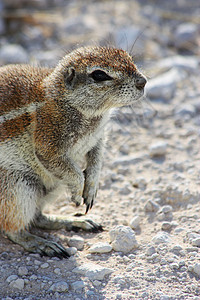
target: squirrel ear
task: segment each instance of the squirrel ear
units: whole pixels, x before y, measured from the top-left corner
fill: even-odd
[[[72,88],[73,88],[75,81],[74,83],[75,79],[74,81],[75,77],[75,69],[73,68],[69,68],[64,75],[64,80],[66,87],[71,89]]]

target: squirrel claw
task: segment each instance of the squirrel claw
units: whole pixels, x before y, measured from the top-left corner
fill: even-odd
[[[87,204],[85,213],[86,215],[90,207],[90,204]]]

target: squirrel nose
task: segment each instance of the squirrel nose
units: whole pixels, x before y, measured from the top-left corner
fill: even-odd
[[[145,86],[147,81],[145,77],[141,76],[139,78],[138,76],[135,80],[135,84],[136,88],[140,90],[144,89],[144,85]]]

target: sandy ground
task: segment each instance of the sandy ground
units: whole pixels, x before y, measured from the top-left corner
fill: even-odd
[[[116,111],[107,127],[107,142],[98,195],[94,206],[86,217],[102,224],[104,231],[97,233],[59,231],[55,232],[36,231],[38,235],[58,242],[67,247],[71,244],[74,254],[68,259],[49,258],[27,253],[19,246],[13,244],[2,235],[0,242],[0,299],[8,299],[161,299],[200,299],[200,293],[200,168],[200,117],[199,67],[195,67],[187,69],[184,65],[178,67],[178,78],[175,84],[167,88],[173,92],[165,99],[162,84],[158,82],[156,88],[159,97],[152,96],[150,86],[144,101],[136,107],[126,108]],[[145,17],[149,24],[144,41],[148,51],[140,56],[138,63],[151,82],[155,78],[167,73],[173,67],[164,70],[161,66],[164,58],[179,55],[187,59],[192,57],[198,66],[200,60],[198,50],[199,35],[193,42],[198,44],[182,52],[174,46],[170,46],[174,41],[169,31],[185,21],[162,18],[162,14],[151,14],[152,6],[148,6],[144,0],[144,6],[136,5],[137,10],[134,14]],[[118,31],[124,24],[130,27],[131,21],[130,1],[117,2],[114,15],[109,13],[113,11],[111,0],[104,6],[97,0],[97,8],[94,2],[84,10],[82,5],[71,4],[66,12],[69,16],[71,10],[81,19],[87,30],[89,26],[83,16],[99,16],[106,19],[107,28],[117,17],[119,21]],[[119,225],[132,227],[138,245],[128,252],[111,250],[107,253],[91,253],[90,248],[98,243],[110,243],[109,231]],[[62,197],[55,204],[46,208],[46,213],[65,215],[85,212],[85,206],[77,208],[71,203],[69,197]],[[193,16],[196,21],[195,4],[192,0],[190,7],[169,6],[172,12],[178,11],[178,15],[185,16],[184,12],[193,8]],[[158,3],[154,7],[156,12],[161,9],[166,14],[165,7]],[[85,36],[86,41],[96,32],[94,27],[94,32],[90,30]],[[135,23],[138,27],[143,26],[139,17],[135,17]],[[48,46],[41,45],[40,51],[47,54]],[[154,37],[161,30],[160,39]],[[12,39],[16,42],[16,33]],[[33,49],[32,57],[37,50]],[[76,41],[80,40],[77,33]],[[54,49],[49,42],[49,48]],[[74,20],[74,27],[78,26]],[[128,19],[124,21],[127,13]],[[190,22],[196,24],[191,18]]]

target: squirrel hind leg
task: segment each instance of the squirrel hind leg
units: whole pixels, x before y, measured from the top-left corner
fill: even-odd
[[[27,228],[33,219],[36,213],[37,201],[38,196],[41,192],[38,188],[38,184],[34,180],[34,176],[32,176],[32,181],[27,179],[27,175],[17,171],[12,173],[4,169],[0,168],[0,223],[0,230],[6,233],[8,232],[11,233],[18,232]]]
[[[50,241],[47,240],[32,234],[24,230],[21,230],[23,231],[13,233],[7,232],[6,234],[9,239],[15,243],[18,244],[23,247],[26,251],[39,254],[42,256],[57,257],[61,259],[64,258],[68,258],[70,255],[68,251],[62,246],[57,243]]]
[[[98,232],[103,230],[101,225],[89,219],[84,215],[78,216],[71,216],[51,215],[53,216],[49,215],[42,214],[42,212],[38,213],[33,222],[33,226],[40,229],[49,230],[53,230],[64,229],[68,231],[76,231],[83,230],[89,232]]]

